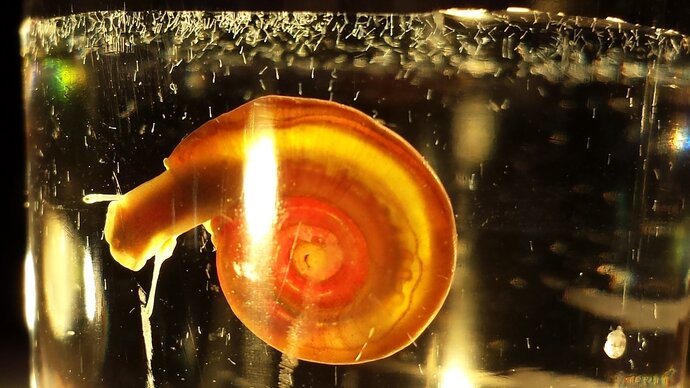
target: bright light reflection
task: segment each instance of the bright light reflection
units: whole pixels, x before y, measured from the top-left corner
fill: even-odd
[[[30,388],[34,388],[38,387],[37,381],[37,377],[35,373],[35,372],[32,371],[30,375]]]
[[[455,367],[450,367],[443,372],[443,373],[439,388],[470,388],[474,387],[462,369]]]
[[[84,300],[86,317],[90,321],[94,320],[96,309],[96,292],[95,279],[92,258],[89,250],[87,246],[84,253],[83,274]]]
[[[76,242],[70,229],[70,225],[56,214],[47,214],[43,223],[45,229],[41,249],[43,253],[41,257],[42,262],[41,269],[41,275],[42,297],[45,301],[45,311],[54,336],[58,338],[73,335],[74,331],[75,316],[77,312],[75,302],[79,300],[80,294],[80,281],[81,263],[74,259],[79,256]]]
[[[448,15],[462,18],[475,19],[479,19],[487,16],[487,11],[484,9],[461,9],[454,8],[443,11]]]
[[[689,132],[687,128],[681,128],[679,127],[674,130],[670,140],[672,150],[677,152],[680,151],[684,151],[690,149],[690,136]]]
[[[24,264],[24,309],[25,319],[29,332],[33,332],[35,325],[36,297],[35,272],[32,253],[27,252]]]
[[[509,7],[505,10],[507,10],[507,12],[518,13],[525,13],[532,12],[532,10],[528,8],[522,7]]]
[[[249,246],[245,248],[249,258],[241,267],[234,270],[251,280],[258,280],[262,271],[262,263],[271,256],[270,252],[273,226],[276,218],[277,208],[277,166],[272,128],[270,124],[261,126],[261,122],[255,122],[251,130],[244,169],[243,187],[244,191],[244,213],[247,237],[249,238]],[[263,117],[268,124],[272,121],[270,117]]]
[[[609,16],[605,18],[606,21],[618,23],[626,23],[623,19],[616,17]]]
[[[276,163],[273,138],[265,134],[261,134],[249,148],[244,173],[244,211],[248,234],[253,242],[262,241],[271,230],[276,216],[277,178],[277,167]]]

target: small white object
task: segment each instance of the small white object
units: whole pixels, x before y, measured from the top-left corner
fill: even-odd
[[[604,345],[604,351],[607,356],[613,359],[617,359],[621,357],[624,353],[626,348],[626,336],[621,326],[619,326],[614,330],[613,330],[607,335],[607,339]]]

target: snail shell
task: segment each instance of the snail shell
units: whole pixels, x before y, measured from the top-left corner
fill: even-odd
[[[221,288],[235,315],[254,333],[274,348],[300,359],[329,364],[353,364],[384,358],[409,345],[430,324],[448,294],[455,266],[456,234],[452,208],[442,185],[418,153],[400,137],[361,112],[336,103],[313,99],[272,96],[259,98],[207,122],[182,140],[165,162],[166,172],[139,186],[109,205],[104,232],[114,258],[126,267],[138,271],[150,257],[173,248],[175,237],[203,223],[210,232],[217,251],[217,270]]]

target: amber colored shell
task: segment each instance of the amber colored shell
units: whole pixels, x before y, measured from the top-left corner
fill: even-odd
[[[217,252],[217,269],[221,288],[234,313],[256,335],[275,348],[296,358],[330,364],[353,364],[379,359],[401,350],[421,334],[440,309],[448,293],[455,268],[456,233],[452,208],[442,185],[420,155],[400,137],[361,112],[333,102],[301,98],[271,96],[259,98],[206,123],[183,139],[166,161],[167,171],[126,194],[122,200],[110,204],[105,231],[114,258],[129,268],[138,269],[170,239],[208,220]],[[268,214],[267,228],[259,235],[251,230],[250,206]],[[255,162],[270,169],[259,173],[247,167]],[[252,154],[262,141],[269,154]]]

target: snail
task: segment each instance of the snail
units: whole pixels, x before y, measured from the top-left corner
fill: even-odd
[[[137,271],[152,257],[167,257],[173,252],[176,236],[204,224],[216,249],[216,266],[221,289],[234,313],[247,328],[272,347],[298,359],[327,364],[356,364],[388,357],[412,343],[437,315],[449,291],[455,267],[456,233],[451,203],[438,178],[420,155],[398,135],[358,110],[333,102],[314,99],[266,95],[207,122],[184,138],[164,162],[166,171],[112,201],[108,207],[104,231],[113,258],[127,268]]]

